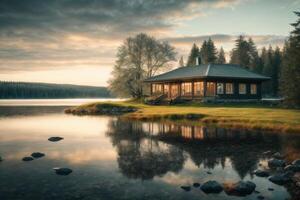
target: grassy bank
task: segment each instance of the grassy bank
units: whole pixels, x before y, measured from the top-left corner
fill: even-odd
[[[148,105],[135,101],[125,101],[123,102],[112,102],[87,104],[72,108],[66,110],[66,113],[79,114],[85,114],[85,115],[101,113],[100,109],[104,107],[119,107],[132,108],[127,112],[123,113],[122,117],[130,119],[143,120],[178,120],[193,124],[197,123],[210,124],[231,128],[257,129],[262,130],[285,132],[296,132],[300,133],[300,110],[279,108],[258,104],[213,104],[193,103],[169,106],[169,105],[154,106]]]

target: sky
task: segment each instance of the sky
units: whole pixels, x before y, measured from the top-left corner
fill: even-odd
[[[183,55],[185,62],[193,42],[200,46],[205,39],[212,38],[218,49],[222,46],[228,56],[230,51],[234,46],[234,41],[238,35],[244,35],[253,39],[259,49],[269,45],[282,47],[292,28],[289,24],[297,21],[293,11],[300,11],[300,0],[153,0],[41,0],[0,0],[0,80],[9,81],[43,82],[54,83],[63,83],[83,85],[106,86],[116,58],[117,49],[127,37],[131,37],[142,32],[153,36],[162,41],[167,41],[176,48],[177,58]]]

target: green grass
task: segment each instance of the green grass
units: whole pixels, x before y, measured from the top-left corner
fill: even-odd
[[[162,105],[158,106],[146,105],[139,101],[134,100],[118,102],[102,102],[83,105],[73,108],[71,108],[73,112],[68,113],[78,114],[75,112],[84,110],[85,114],[94,113],[95,109],[98,109],[104,106],[116,106],[133,107],[138,109],[137,111],[123,114],[124,118],[140,120],[165,120],[180,121],[191,124],[200,123],[216,125],[224,127],[233,128],[255,129],[284,132],[295,132],[300,133],[300,110],[294,109],[289,109],[277,107],[273,107],[260,104],[248,103],[223,104],[193,103],[173,105]]]

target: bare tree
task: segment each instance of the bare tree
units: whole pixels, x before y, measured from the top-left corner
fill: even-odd
[[[161,42],[152,37],[142,33],[132,37],[127,38],[124,42],[118,49],[117,55],[117,59],[112,73],[113,77],[109,81],[109,87],[112,92],[118,96],[126,97],[130,96],[136,98],[140,98],[144,95],[144,91],[146,87],[143,81],[147,78],[151,77],[157,74],[158,72],[163,71],[170,67],[170,61],[175,61],[176,52],[174,48],[166,42]]]

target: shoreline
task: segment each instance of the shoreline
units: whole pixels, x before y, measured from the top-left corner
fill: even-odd
[[[108,102],[97,102],[78,106],[65,109],[65,113],[76,115],[118,115],[125,119],[147,121],[169,121],[194,125],[209,125],[218,126],[224,128],[228,128],[254,130],[287,133],[300,133],[300,110],[294,109],[289,109],[274,107],[258,104],[211,104],[195,103],[172,105],[148,105],[135,101]]]

